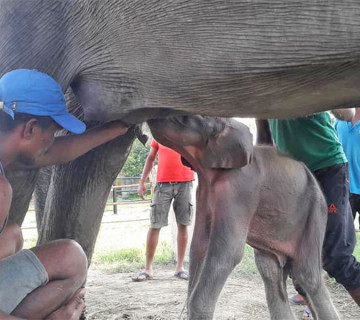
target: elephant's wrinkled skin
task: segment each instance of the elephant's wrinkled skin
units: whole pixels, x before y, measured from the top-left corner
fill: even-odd
[[[245,242],[254,247],[257,266],[264,281],[271,320],[285,320],[294,319],[288,303],[286,288],[286,279],[290,271],[307,293],[319,320],[339,319],[331,301],[321,275],[321,253],[327,218],[327,205],[317,182],[305,165],[278,153],[274,148],[263,146],[253,147],[251,134],[246,126],[234,120],[194,116],[168,118],[167,120],[152,120],[148,122],[154,136],[159,142],[179,152],[198,174],[197,207],[195,227],[190,256],[190,282],[188,296],[188,311],[189,319],[212,319],[218,296],[228,276],[236,264],[240,262],[243,255]]]
[[[360,3],[356,1],[321,1],[307,0],[297,1],[193,0],[158,1],[127,0],[0,0],[0,75],[14,68],[36,68],[53,76],[62,86],[65,92],[71,86],[81,103],[87,120],[106,120],[122,119],[132,123],[154,118],[176,110],[199,114],[230,116],[283,117],[356,104],[360,102],[358,86],[360,75]]]
[[[184,0],[164,1],[146,0],[0,0],[0,76],[10,70],[20,68],[35,68],[50,75],[60,83],[64,91],[73,96],[76,114],[84,115],[87,121],[104,121],[120,119],[128,123],[139,123],[147,119],[185,112],[199,114],[230,116],[283,117],[308,113],[343,106],[351,106],[360,102],[359,82],[360,28],[360,1],[268,0],[262,1],[228,0]],[[39,206],[44,213],[45,228],[40,237],[42,242],[60,237],[71,237],[80,242],[90,256],[94,242],[87,244],[89,236],[94,239],[111,182],[125,160],[134,136],[130,133],[117,141],[123,145],[113,155],[114,161],[106,154],[113,143],[76,161],[53,171],[50,182],[46,182],[37,190],[48,190],[47,196],[38,196],[42,202]],[[8,174],[13,177],[14,195],[10,218],[21,222],[26,211],[28,201],[15,202],[15,199],[29,199],[34,188],[36,172]],[[21,184],[26,179],[27,187]],[[96,183],[100,191],[96,192]]]

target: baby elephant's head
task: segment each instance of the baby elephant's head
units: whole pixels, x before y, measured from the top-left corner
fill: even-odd
[[[156,119],[148,121],[149,126],[155,139],[162,144],[174,149],[186,158],[186,154],[191,150],[193,155],[197,157],[202,166],[208,168],[221,168],[226,169],[242,167],[250,163],[252,153],[253,149],[252,136],[247,126],[235,120],[203,116],[183,116],[179,117],[172,117],[164,119]]]

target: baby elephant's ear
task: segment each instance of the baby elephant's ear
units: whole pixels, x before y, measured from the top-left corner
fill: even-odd
[[[205,148],[202,163],[204,167],[211,168],[222,168],[226,169],[239,168],[245,166],[250,163],[253,151],[253,144],[252,135],[247,126],[234,120],[232,120],[221,133],[209,139]]]

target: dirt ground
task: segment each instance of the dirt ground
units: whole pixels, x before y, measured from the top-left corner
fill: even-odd
[[[187,282],[173,277],[173,269],[169,267],[165,269],[157,270],[154,280],[138,283],[132,282],[130,273],[105,274],[95,269],[90,269],[88,278],[86,302],[87,306],[87,319],[91,320],[100,319],[108,320],[125,319],[140,319],[167,320],[186,319],[185,303],[186,299]],[[260,278],[246,279],[240,279],[230,276],[218,302],[214,319],[219,320],[266,320],[270,319],[266,305],[263,285]],[[343,320],[360,320],[360,310],[351,299],[348,294],[342,287],[332,284],[330,288],[332,299]],[[293,309],[296,319],[301,319],[303,307],[294,305]],[[289,295],[294,293],[292,288],[288,285]]]
[[[187,282],[173,277],[173,266],[156,269],[154,280],[135,284],[131,279],[134,273],[110,273],[92,264],[88,276],[86,300],[87,310],[87,319],[92,320],[98,319],[105,320],[127,319],[136,320],[144,319],[149,320],[181,320],[186,319],[186,311],[185,307],[187,286]],[[260,276],[240,276],[234,272],[227,282],[218,301],[214,320],[270,320],[265,299],[264,288]],[[136,206],[119,207],[118,215],[114,215],[110,212],[105,212],[102,228],[97,241],[94,256],[118,248],[124,248],[143,247],[148,227],[148,205]],[[329,287],[333,301],[343,320],[360,320],[360,310],[341,286],[331,283]],[[27,215],[23,228],[26,247],[32,247],[36,242],[35,214]],[[160,235],[160,241],[167,241],[171,243],[171,233],[170,228],[164,228]],[[301,319],[303,311],[303,306],[292,306],[296,319]],[[289,282],[288,289],[289,295],[295,294],[294,290]],[[241,264],[236,268],[242,268]]]

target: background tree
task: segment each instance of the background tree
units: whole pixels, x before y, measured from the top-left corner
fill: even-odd
[[[146,146],[143,146],[140,141],[136,139],[133,144],[128,158],[126,162],[121,171],[120,175],[127,177],[140,177],[143,169],[144,164],[150,149],[151,138],[149,138],[148,143],[147,141]]]

